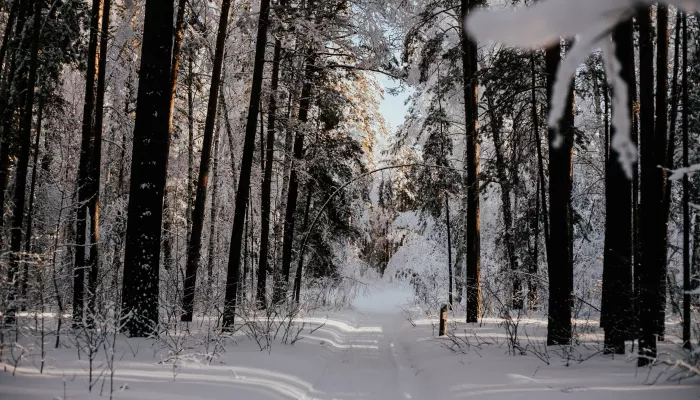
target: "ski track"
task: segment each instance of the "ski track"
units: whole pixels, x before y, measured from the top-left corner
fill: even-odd
[[[274,343],[271,352],[261,350],[249,339],[242,337],[223,352],[221,360],[211,364],[183,361],[175,370],[172,365],[159,362],[168,353],[157,349],[158,343],[151,340],[119,339],[115,377],[115,399],[142,400],[238,399],[247,400],[363,400],[458,399],[619,400],[649,400],[663,398],[678,400],[700,400],[700,379],[689,379],[678,384],[662,380],[649,386],[648,371],[637,371],[625,356],[614,360],[602,356],[566,367],[558,356],[552,354],[551,365],[545,365],[533,356],[514,356],[507,353],[502,331],[493,320],[483,325],[461,324],[456,332],[478,332],[482,338],[497,343],[456,354],[440,345],[435,337],[434,321],[423,319],[408,323],[400,310],[411,290],[389,287],[374,287],[354,302],[353,309],[304,317],[306,326],[300,340],[292,346]],[[49,349],[45,373],[39,374],[35,358],[27,358],[12,377],[10,364],[0,364],[0,400],[10,399],[35,400],[43,399],[80,400],[107,398],[99,382],[91,394],[87,389],[87,363],[77,359],[75,348],[68,346],[57,350]],[[543,330],[537,328],[539,320],[527,320],[532,339],[543,340]],[[452,324],[462,318],[452,317]],[[132,355],[132,349],[139,349],[136,355]]]
[[[400,330],[405,322],[400,316],[377,313],[362,314],[355,324],[358,331],[347,333],[343,338],[346,348],[329,363],[324,373],[314,385],[317,392],[324,395],[312,394],[307,398],[316,400],[375,399],[398,400],[428,398],[420,373],[410,362],[410,344],[400,340]]]

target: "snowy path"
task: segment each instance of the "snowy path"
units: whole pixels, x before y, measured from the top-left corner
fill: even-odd
[[[328,363],[327,367],[314,385],[318,394],[311,395],[312,399],[384,399],[389,400],[412,399],[427,399],[426,387],[417,371],[410,362],[407,344],[401,341],[400,333],[397,328],[403,326],[403,321],[395,315],[371,313],[362,315],[356,322],[357,328],[340,338],[343,344],[335,344],[343,349],[333,360]]]
[[[368,296],[357,299],[353,309],[305,318],[306,326],[301,339],[293,346],[274,343],[271,352],[262,351],[249,339],[240,336],[237,344],[228,346],[217,363],[182,362],[176,371],[171,365],[159,362],[166,354],[151,340],[121,339],[118,348],[119,359],[114,380],[115,387],[125,389],[114,394],[115,399],[144,400],[236,399],[247,400],[348,400],[461,399],[498,400],[502,399],[573,400],[595,399],[600,400],[647,400],[663,398],[678,400],[700,400],[700,381],[696,379],[673,384],[662,380],[652,386],[648,384],[647,370],[639,371],[622,357],[615,360],[600,356],[565,367],[560,357],[553,355],[548,366],[533,356],[513,356],[508,354],[503,331],[494,321],[481,325],[459,324],[458,330],[478,335],[495,343],[477,351],[471,350],[461,354],[454,353],[439,345],[434,336],[433,321],[417,319],[415,327],[406,321],[398,307],[410,293],[390,286],[374,287]],[[100,396],[101,383],[88,393],[86,362],[77,358],[75,349],[69,346],[49,352],[45,372],[39,375],[36,358],[28,358],[12,377],[10,365],[0,365],[0,400],[78,399],[106,399],[107,392]],[[531,334],[542,336],[544,329],[530,327]],[[522,324],[541,323],[533,320]],[[139,348],[135,356],[131,350]]]

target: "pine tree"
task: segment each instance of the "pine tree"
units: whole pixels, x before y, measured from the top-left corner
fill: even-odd
[[[198,266],[199,268],[207,188],[211,163],[211,153],[218,106],[221,74],[224,55],[224,51],[231,1],[225,0],[222,3],[216,46],[205,126],[203,136],[203,142],[194,208],[192,216],[192,229],[188,247],[184,288],[182,321],[191,322],[193,317],[194,301]]]
[[[78,200],[76,226],[76,252],[74,272],[73,311],[74,326],[80,324],[83,319],[83,310],[85,298],[84,290],[86,265],[86,249],[90,248],[87,236],[87,227],[88,209],[95,195],[90,172],[90,162],[95,141],[94,124],[95,100],[95,80],[98,74],[98,54],[99,22],[101,18],[102,0],[93,1],[90,16],[90,22],[88,56],[86,74],[86,83],[83,112],[80,160],[77,179],[78,191]]]
[[[632,264],[632,208],[633,204],[632,193],[632,184],[619,161],[619,152],[612,146],[609,150],[608,163],[606,169],[606,215],[603,283],[603,299],[601,323],[605,330],[605,350],[624,355],[624,341],[632,338],[630,330],[633,319]],[[631,19],[617,26],[613,34],[617,58],[622,66],[621,77],[628,85],[628,101],[627,108],[623,110],[612,109],[613,113],[624,112],[632,118],[635,95],[634,47],[632,42],[633,28]],[[618,133],[613,126],[611,130],[610,140],[611,144]]]
[[[567,99],[565,115],[558,129],[549,128],[549,219],[550,225],[548,253],[549,290],[548,313],[548,328],[547,341],[548,345],[569,344],[571,340],[572,329],[571,324],[571,314],[573,303],[573,267],[572,208],[571,201],[572,179],[572,162],[574,138],[573,89],[571,89]],[[556,44],[546,50],[547,89],[548,97],[548,111],[552,109],[552,93],[555,75],[561,61],[561,44]]]
[[[253,69],[252,84],[243,149],[243,156],[240,167],[240,174],[236,194],[234,216],[228,265],[223,323],[225,327],[232,327],[234,322],[240,281],[241,242],[243,238],[245,218],[250,196],[250,186],[253,157],[262,89],[263,72],[269,20],[270,4],[269,0],[261,0],[259,21],[256,42],[256,49]]]
[[[467,322],[476,322],[481,314],[481,288],[480,277],[481,273],[480,242],[479,181],[478,106],[478,85],[476,80],[477,64],[477,44],[461,29],[461,43],[464,84],[466,139],[466,153],[467,177],[466,181],[467,199],[466,235],[467,251],[466,284]],[[466,18],[471,10],[481,3],[477,0],[461,0],[461,9],[462,21]]]
[[[154,333],[158,319],[159,268],[163,199],[168,155],[169,115],[171,88],[170,78],[173,34],[173,2],[162,3],[155,0],[146,0],[137,104],[132,157],[130,192],[127,221],[122,298],[124,312],[130,316],[126,328],[130,336],[143,337]]]

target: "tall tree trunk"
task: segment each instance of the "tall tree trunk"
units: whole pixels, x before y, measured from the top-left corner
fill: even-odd
[[[5,72],[4,63],[5,65],[5,58],[7,53],[8,45],[13,35],[13,30],[15,22],[18,12],[19,4],[21,0],[14,0],[11,6],[10,11],[3,36],[2,43],[0,46],[0,72]],[[2,76],[2,73],[0,73],[0,76]]]
[[[286,218],[285,214],[289,188],[289,179],[291,174],[292,164],[292,155],[295,133],[291,126],[291,111],[294,105],[293,92],[296,88],[293,88],[288,95],[287,106],[287,121],[285,133],[285,137],[283,157],[282,182],[282,187],[280,193],[280,199],[278,207],[278,212],[281,217],[276,228],[276,232],[277,239],[275,252],[278,258],[282,252],[283,242],[284,222]],[[273,277],[274,285],[281,279],[281,258],[274,265]]]
[[[192,226],[187,255],[186,272],[184,284],[183,309],[181,321],[191,322],[193,317],[194,299],[198,269],[200,261],[201,246],[206,202],[206,197],[211,161],[211,153],[218,106],[219,94],[221,83],[221,75],[231,0],[223,0],[221,7],[221,12],[218,31],[206,118],[203,136],[203,140],[196,194],[192,219]]]
[[[467,301],[467,322],[476,322],[481,314],[480,256],[479,175],[478,110],[478,87],[476,79],[477,65],[477,44],[461,29],[461,36],[462,64],[464,79],[464,88],[466,131],[466,136],[467,202],[466,240],[467,246],[466,285]],[[461,0],[461,8],[462,20],[466,19],[471,10],[479,4],[480,0]]]
[[[541,201],[543,228],[543,233],[545,245],[545,253],[548,253],[549,243],[549,227],[548,212],[546,198],[547,193],[545,187],[544,158],[542,152],[542,142],[540,134],[540,128],[536,86],[537,88],[535,57],[533,53],[531,56],[531,73],[532,77],[531,90],[532,114],[533,128],[535,140],[537,148],[538,188],[538,193],[541,199],[538,197],[538,204],[536,212],[540,214],[540,201]],[[533,260],[533,266],[530,272],[530,285],[529,289],[530,297],[530,307],[533,308],[533,301],[537,302],[537,288],[536,275],[539,268],[538,257],[539,259],[539,217],[535,232],[535,254]],[[535,302],[535,309],[537,305]]]
[[[99,203],[100,193],[102,140],[104,112],[104,103],[106,79],[106,66],[108,51],[108,47],[111,0],[103,0],[102,22],[96,96],[94,128],[93,127],[94,136],[89,163],[89,203],[88,207],[90,211],[90,250],[87,268],[89,272],[88,281],[88,309],[91,315],[95,315],[95,302],[99,264],[99,221],[100,207]]]
[[[517,309],[523,309],[522,285],[520,281],[518,262],[515,252],[515,243],[512,235],[513,231],[513,219],[511,199],[510,194],[511,186],[507,176],[506,165],[503,148],[504,144],[501,137],[503,122],[503,118],[496,114],[493,102],[492,96],[486,95],[488,105],[493,137],[496,162],[496,172],[499,183],[501,194],[501,208],[504,226],[503,237],[505,244],[505,253],[510,268],[512,288],[512,308]]]
[[[681,41],[682,13],[677,10],[675,29],[674,52],[674,63],[672,76],[671,93],[671,108],[669,112],[669,128],[665,166],[670,169],[674,168],[674,161],[678,110],[679,104],[678,85],[680,65]],[[673,181],[667,179],[662,206],[661,236],[663,254],[661,254],[664,270],[668,271],[668,261],[669,227],[670,211],[672,188]]]
[[[299,303],[300,299],[301,282],[303,275],[303,270],[304,256],[303,252],[300,252],[299,257],[294,284],[294,299],[297,304]],[[308,227],[312,197],[314,186],[312,181],[308,189],[305,208],[303,224],[302,229],[306,236],[308,234]]]
[[[632,338],[631,328],[633,309],[632,265],[633,245],[632,206],[633,208],[632,183],[626,174],[620,161],[620,153],[613,147],[609,148],[608,164],[606,170],[606,214],[603,283],[603,300],[601,322],[605,329],[605,352],[624,354],[624,341]],[[625,112],[632,121],[634,112],[633,105],[636,98],[633,37],[633,24],[631,19],[616,26],[613,35],[615,45],[615,54],[621,65],[621,78],[627,83],[628,99],[625,109],[620,110],[612,109],[614,113]],[[621,134],[612,125],[610,142],[614,143],[616,135]]]
[[[453,301],[454,294],[453,291],[453,278],[452,255],[452,240],[451,235],[450,212],[449,195],[447,191],[445,191],[445,206],[446,220],[445,220],[447,236],[448,266],[448,301],[451,308],[454,308]],[[392,259],[390,253],[388,259]]]
[[[683,340],[685,349],[692,349],[691,336],[691,326],[690,279],[690,226],[689,195],[689,178],[687,172],[683,177],[683,284]],[[688,18],[684,12],[682,25],[683,47],[683,77],[682,88],[683,106],[682,119],[683,141],[683,168],[689,168],[689,156],[688,152],[689,142],[688,131],[689,127],[688,90],[688,31],[687,26],[688,22]],[[652,352],[647,350],[649,356],[656,356],[655,346]]]
[[[10,277],[9,282],[13,282],[15,287],[10,290],[17,291],[20,282],[16,278],[19,266],[22,240],[22,232],[24,225],[24,221],[26,194],[26,185],[31,143],[31,130],[35,92],[35,86],[37,78],[38,56],[40,41],[41,12],[43,1],[35,0],[32,22],[32,32],[28,78],[26,83],[27,91],[25,98],[24,110],[22,114],[21,129],[19,141],[18,161],[15,176],[15,188],[14,205],[12,210],[13,220],[11,233],[10,264]],[[14,306],[10,306],[12,311],[7,312],[11,320],[14,315]],[[13,293],[10,300],[14,298],[15,293]]]
[[[102,0],[95,0],[92,5],[89,35],[88,54],[86,76],[86,85],[83,111],[81,147],[77,181],[78,185],[78,205],[76,219],[76,240],[73,299],[73,324],[80,324],[83,319],[84,293],[86,262],[86,251],[88,202],[90,201],[90,175],[89,166],[92,147],[94,140],[93,121],[95,106],[95,82],[98,72],[98,58],[97,54],[99,21],[101,16]]]
[[[663,237],[663,229],[664,225],[663,214],[664,197],[667,183],[667,170],[666,157],[668,122],[668,75],[669,71],[668,64],[669,60],[668,53],[669,40],[668,23],[668,7],[660,3],[657,7],[657,39],[656,80],[656,117],[655,134],[656,138],[654,158],[661,168],[655,168],[657,182],[659,186],[659,191],[655,198],[655,237],[653,244],[656,248],[655,255],[655,265],[653,270],[657,271],[656,277],[659,281],[659,313],[657,320],[657,333],[662,341],[665,331],[665,311],[667,287],[666,280],[667,271],[665,261],[665,254],[667,250]]]
[[[641,163],[641,200],[639,261],[635,264],[640,266],[635,269],[635,281],[638,285],[637,309],[639,328],[639,348],[641,356],[649,356],[646,350],[655,349],[657,336],[663,337],[663,330],[660,326],[660,309],[664,309],[660,303],[661,297],[661,280],[665,280],[665,275],[659,265],[659,229],[658,225],[663,197],[663,178],[662,171],[658,166],[664,164],[665,148],[658,147],[665,144],[656,137],[654,115],[654,71],[653,67],[654,55],[652,28],[651,7],[644,7],[637,13],[637,19],[640,29],[639,41],[640,45],[640,103]],[[641,357],[639,363],[645,366],[648,361]],[[658,113],[665,116],[665,109]]]
[[[262,184],[261,205],[261,231],[259,263],[257,277],[257,284],[256,301],[259,307],[266,307],[266,293],[268,262],[269,258],[268,252],[269,242],[271,198],[271,189],[274,151],[275,130],[277,107],[277,94],[279,79],[279,75],[281,56],[281,42],[278,37],[275,41],[272,70],[271,85],[270,89],[268,117],[267,143],[264,170],[264,176]]]
[[[571,314],[573,298],[573,277],[571,223],[572,212],[571,207],[573,133],[573,106],[574,98],[573,86],[568,95],[565,115],[558,129],[549,128],[549,198],[550,242],[548,252],[549,291],[548,312],[548,330],[547,341],[548,345],[561,345],[570,343],[572,331],[571,322]],[[556,72],[561,62],[561,44],[551,46],[546,51],[548,113],[552,108],[552,93]],[[558,140],[557,135],[561,135],[563,140]],[[557,140],[561,145],[556,145]]]
[[[177,86],[179,75],[180,58],[184,34],[184,19],[187,0],[178,0],[177,12],[173,46],[172,55],[170,75],[170,85],[171,85],[169,109],[169,134],[172,135],[173,123],[175,104],[177,97]]]
[[[250,102],[248,112],[238,188],[236,194],[233,226],[232,231],[227,276],[223,323],[224,327],[231,328],[234,322],[240,274],[241,242],[243,235],[244,221],[248,204],[252,165],[261,95],[264,67],[264,59],[267,41],[267,33],[269,21],[270,0],[261,0],[256,45],[256,49],[253,72]]]
[[[187,93],[188,105],[188,159],[187,182],[187,190],[186,229],[186,248],[189,249],[189,242],[191,237],[192,223],[194,184],[194,97],[193,93],[194,75],[193,69],[194,59],[193,49],[189,49],[188,54],[188,89]]]
[[[172,136],[173,130],[172,124],[174,116],[175,103],[177,98],[177,86],[179,75],[180,56],[184,34],[184,19],[185,9],[187,2],[186,0],[178,0],[177,12],[170,75],[171,93],[169,115],[169,141]],[[170,208],[169,195],[169,191],[167,185],[167,176],[164,195],[163,212],[163,265],[166,270],[170,269],[173,265],[172,248],[173,212]]]
[[[207,290],[212,291],[212,284],[214,264],[216,240],[216,220],[218,213],[218,204],[217,200],[218,192],[218,165],[220,134],[220,123],[218,124],[214,140],[214,155],[212,168],[213,176],[210,213],[210,225],[207,268]]]
[[[0,246],[1,248],[4,237],[2,230],[4,226],[5,204],[6,190],[9,178],[10,150],[10,145],[14,140],[11,130],[15,104],[15,96],[12,96],[12,92],[11,88],[17,69],[17,62],[18,56],[17,46],[10,48],[10,59],[9,66],[3,69],[0,75],[0,123],[2,142],[0,145],[0,208],[3,212],[0,218]],[[16,22],[13,29],[9,24],[6,30],[5,37],[8,37],[9,32],[8,44],[19,39],[23,30],[30,1],[16,0],[18,6]]]
[[[295,213],[297,205],[299,185],[298,176],[298,168],[303,157],[304,135],[302,131],[298,131],[295,137],[293,149],[293,155],[295,162],[291,171],[284,223],[282,266],[282,278],[275,283],[273,298],[273,303],[279,303],[285,299],[288,287],[290,274],[295,225]],[[311,103],[311,99],[315,68],[316,57],[309,46],[306,62],[304,81],[300,102],[298,120],[302,125],[308,122],[308,116]]]
[[[35,139],[33,149],[33,158],[32,171],[30,185],[29,203],[27,213],[27,224],[25,242],[25,253],[28,257],[32,252],[33,223],[35,196],[35,191],[37,182],[39,146],[41,134],[41,128],[43,116],[43,98],[39,97],[38,102],[37,121],[35,131]],[[21,296],[26,299],[29,277],[29,263],[25,259],[24,266]]]
[[[126,325],[130,336],[143,337],[154,333],[158,319],[159,266],[163,201],[168,156],[169,114],[169,104],[171,92],[170,78],[173,34],[173,3],[154,0],[146,0],[135,124],[132,156],[130,193],[128,210],[122,298],[124,313],[131,313]]]

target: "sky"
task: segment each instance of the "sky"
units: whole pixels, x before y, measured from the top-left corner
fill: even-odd
[[[396,96],[393,96],[386,91],[386,89],[398,87],[400,82],[382,74],[377,74],[377,77],[380,83],[385,90],[385,94],[384,99],[380,101],[380,112],[386,120],[389,128],[392,132],[403,123],[408,110],[408,106],[405,103],[411,93],[411,89],[404,86],[404,90]]]

